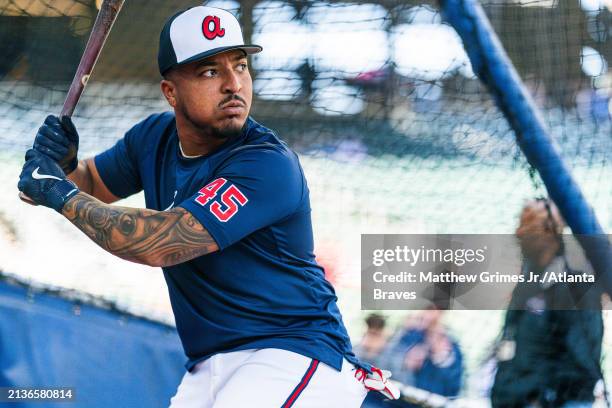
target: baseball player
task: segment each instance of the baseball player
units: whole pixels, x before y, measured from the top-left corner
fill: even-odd
[[[38,204],[55,209],[105,250],[126,260],[163,268],[179,335],[188,358],[187,371],[171,403],[172,408],[197,407],[359,407],[369,389],[376,389],[395,399],[398,391],[387,381],[389,374],[359,361],[351,351],[351,345],[336,302],[336,296],[314,256],[308,185],[297,157],[276,134],[249,117],[253,89],[246,56],[262,51],[261,46],[244,44],[239,23],[229,11],[200,5],[173,15],[161,31],[158,57],[162,93],[174,111],[152,115],[135,125],[111,148],[90,159],[77,161],[78,134],[69,117],[48,116],[36,136],[33,148],[28,151],[18,187]],[[126,208],[109,204],[143,190],[147,209]]]

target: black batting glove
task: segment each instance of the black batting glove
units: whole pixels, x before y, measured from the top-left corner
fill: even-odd
[[[54,209],[60,213],[66,202],[70,200],[74,195],[78,194],[79,190],[75,184],[65,178],[65,174],[56,162],[47,156],[33,149],[29,149],[25,157],[26,161],[21,173],[18,185],[18,189],[29,197],[34,203]]]
[[[56,116],[49,115],[39,129],[35,138],[33,147],[36,151],[45,155],[57,162],[65,174],[68,174],[75,170],[78,164],[78,160],[77,155],[79,143],[79,136],[73,123],[70,117],[64,115],[61,119]]]

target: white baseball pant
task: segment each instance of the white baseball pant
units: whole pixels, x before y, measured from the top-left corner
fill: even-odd
[[[360,407],[367,394],[367,389],[355,376],[356,368],[344,359],[341,373],[323,363],[290,351],[271,349],[248,350],[217,354],[197,365],[193,371],[185,374],[179,386],[176,394],[171,400],[170,408],[301,408],[345,408]]]

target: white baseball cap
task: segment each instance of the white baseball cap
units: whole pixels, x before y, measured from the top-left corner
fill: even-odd
[[[177,13],[167,20],[160,35],[158,58],[158,63],[160,74],[164,75],[167,71],[176,66],[203,59],[229,50],[240,49],[249,55],[262,51],[262,47],[257,45],[245,45],[243,40],[242,31],[238,21],[234,15],[227,11],[219,8],[203,6],[197,6]]]

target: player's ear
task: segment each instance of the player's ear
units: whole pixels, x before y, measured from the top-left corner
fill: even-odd
[[[170,106],[176,107],[176,86],[172,81],[167,79],[163,79],[160,84],[161,90],[163,94]]]

